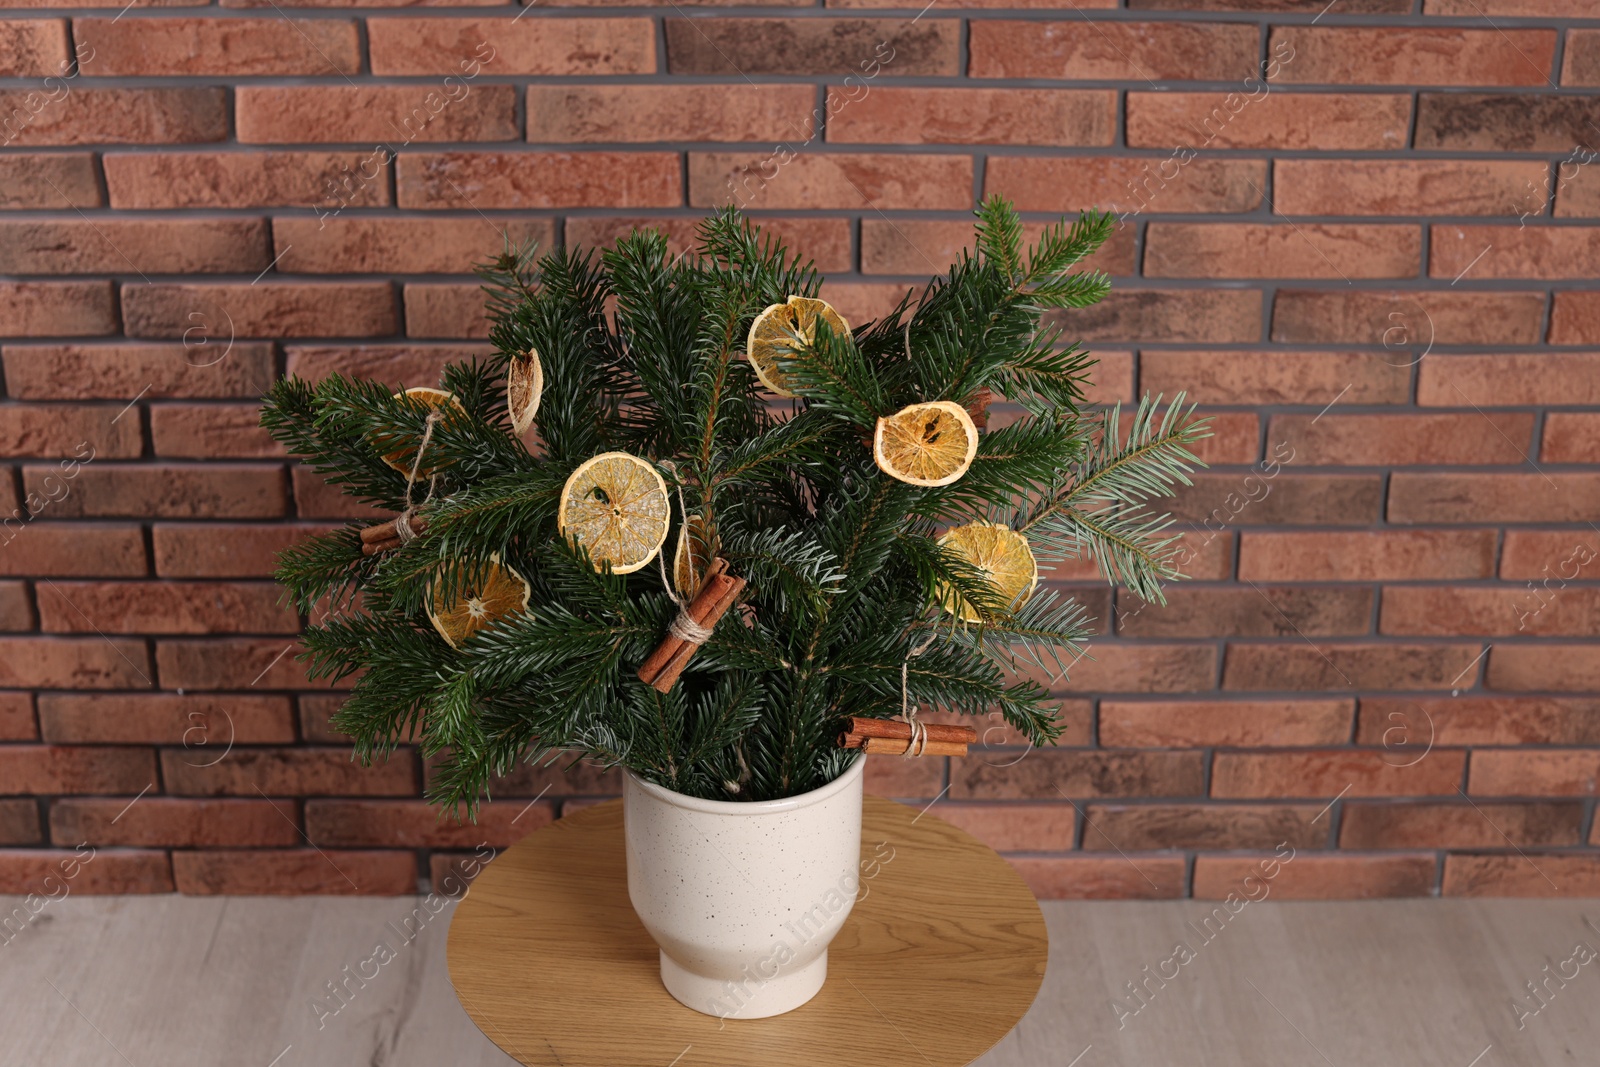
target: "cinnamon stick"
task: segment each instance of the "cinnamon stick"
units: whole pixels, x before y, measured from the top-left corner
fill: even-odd
[[[861,749],[869,755],[879,754],[883,755],[904,756],[910,747],[910,739],[870,737],[847,733],[840,736],[840,747]],[[968,748],[966,744],[950,741],[937,741],[930,739],[918,750],[918,755],[931,757],[967,755]]]
[[[850,717],[849,733],[859,736],[908,740],[914,735],[911,723],[898,720]],[[979,740],[976,731],[967,726],[930,723],[923,723],[928,741],[974,744]]]
[[[729,592],[737,584],[732,595],[743,589],[743,581],[727,575],[727,562],[719,557],[709,567],[698,593],[686,610],[690,617],[700,626],[712,628],[733,602]],[[694,646],[669,633],[641,666],[637,674],[641,680],[663,692],[668,691],[687,661],[686,654],[666,684],[661,684],[674,660],[678,659],[686,647],[691,655]],[[723,599],[727,601],[713,617],[712,612]]]
[[[688,642],[679,642],[680,646],[654,681],[650,683],[659,692],[666,693],[674,685],[699,646]],[[746,584],[742,578],[727,577],[729,584],[722,596],[716,601],[703,619],[698,619],[699,624],[709,629],[714,627],[723,615],[731,608]]]
[[[388,540],[363,543],[362,552],[363,556],[371,556],[398,549],[402,546],[398,538],[393,538]]]
[[[364,528],[360,532],[360,538],[364,545],[397,540],[399,536],[397,528],[402,518],[398,516],[387,522]],[[428,527],[428,519],[413,514],[410,521],[410,526],[414,534],[421,535]]]

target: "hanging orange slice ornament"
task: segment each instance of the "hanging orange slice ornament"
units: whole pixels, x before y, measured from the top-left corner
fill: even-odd
[[[920,487],[938,487],[954,483],[970,468],[977,450],[978,432],[970,414],[960,405],[948,400],[913,404],[892,415],[878,419],[873,438],[873,455],[877,466],[892,477]]]
[[[614,574],[626,574],[639,570],[655,558],[667,536],[671,510],[665,481],[654,466],[641,458],[620,451],[598,454],[578,467],[565,483],[558,507],[557,528],[571,542],[586,549],[597,570],[608,564]]]
[[[421,438],[411,432],[396,430],[375,433],[371,439],[383,462],[396,471],[409,476],[415,463]],[[395,398],[405,397],[435,411],[442,411],[446,417],[457,413],[465,416],[465,410],[455,396],[448,391],[430,387],[414,387],[394,394]],[[425,456],[417,476],[426,478],[441,467]]]
[[[1037,562],[1025,537],[1003,524],[979,521],[950,529],[938,540],[939,544],[980,570],[1001,599],[1014,611],[1030,598],[1038,580]],[[965,622],[978,622],[981,616],[973,606],[962,601],[954,589],[946,588],[939,593],[942,608]]]
[[[516,570],[500,561],[497,554],[484,564],[460,566],[470,567],[470,576],[458,586],[458,594],[447,602],[443,601],[445,578],[443,570],[434,577],[430,590],[429,618],[435,628],[451,647],[459,649],[474,634],[500,621],[526,610],[531,592],[529,584]]]
[[[778,365],[779,357],[792,359],[814,343],[818,321],[826,321],[834,336],[849,336],[851,331],[845,319],[824,300],[791,295],[785,303],[770,305],[755,318],[747,337],[747,356],[762,384],[775,394],[784,397],[796,396]]]
[[[512,356],[507,366],[506,381],[507,404],[514,434],[520,437],[531,426],[539,408],[544,384],[542,366],[537,350],[530,348],[526,353]]]

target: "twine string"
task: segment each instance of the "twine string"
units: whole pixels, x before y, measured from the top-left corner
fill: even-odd
[[[403,547],[419,535],[410,523],[416,509],[428,503],[434,495],[438,478],[436,473],[429,477],[428,491],[421,504],[413,504],[413,489],[420,472],[423,456],[431,441],[432,434],[441,417],[439,410],[433,410],[426,416],[424,433],[407,477],[405,496],[405,508],[395,522],[395,534]]]
[[[681,596],[676,591],[665,566],[665,552],[657,552],[657,560],[664,589],[671,600],[680,609],[669,626],[669,634],[676,639],[697,646],[705,644],[713,634],[713,628],[704,626],[695,620],[690,613],[690,598]],[[684,537],[688,539],[687,522],[688,515],[681,482],[677,480],[675,463],[667,459],[659,464],[673,474],[675,480]],[[688,560],[690,586],[697,584],[698,576],[694,565],[692,544],[688,544]]]
[[[899,718],[911,727],[912,735],[909,744],[902,758],[911,758],[921,756],[926,750],[928,739],[927,725],[917,717],[917,709],[910,703],[908,683],[909,664],[912,659],[920,656],[930,646],[937,636],[937,632],[931,633],[923,642],[911,650],[902,663],[902,710]]]

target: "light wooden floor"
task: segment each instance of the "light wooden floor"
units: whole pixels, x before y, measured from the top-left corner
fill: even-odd
[[[1569,962],[1578,943],[1600,950],[1600,901],[1402,901],[1367,903],[1261,903],[1249,905],[1205,943],[1207,903],[1046,903],[1052,941],[1049,972],[1039,999],[1021,1026],[980,1063],[987,1067],[1491,1067],[1600,1064],[1600,961]],[[444,913],[402,948],[393,928],[413,903],[390,899],[164,898],[70,898],[50,904],[20,936],[0,946],[0,1067],[511,1067],[512,1062],[476,1031],[456,1003],[444,969]],[[382,940],[398,950],[336,1015],[320,1015],[310,1004],[347,964],[356,969]],[[1120,1020],[1109,1000],[1171,957],[1180,940],[1195,954],[1164,987],[1150,979],[1143,1009]],[[1532,1009],[1525,984],[1560,970],[1578,973],[1563,986],[1549,978],[1544,1008],[1518,1022],[1513,999]],[[907,1005],[911,1028],[917,1010],[938,1011],[938,1005]],[[694,1067],[692,1048],[676,1067]]]

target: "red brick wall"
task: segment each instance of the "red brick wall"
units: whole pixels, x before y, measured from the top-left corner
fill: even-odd
[[[415,384],[484,344],[480,301],[467,267],[511,237],[594,244],[644,220],[683,235],[703,209],[735,196],[818,259],[834,301],[858,322],[952,258],[980,194],[1007,195],[1035,222],[1093,205],[1122,211],[1125,223],[1095,262],[1117,278],[1111,299],[1072,320],[1103,357],[1096,400],[1188,389],[1216,418],[1207,471],[1179,502],[1195,579],[1146,609],[1070,574],[1109,629],[1063,690],[1063,748],[873,766],[877,789],[924,802],[1010,853],[1044,896],[1215,896],[1284,841],[1298,850],[1273,884],[1280,896],[1600,893],[1600,701],[1600,290],[1600,0],[1115,0],[927,6],[915,0],[777,4],[761,17],[701,7],[432,6],[370,13],[359,3],[158,0],[67,19],[34,0],[0,0],[0,450],[10,463],[0,498],[0,544],[0,891],[31,892],[82,843],[99,849],[71,882],[78,891],[403,892],[482,842],[498,847],[584,798],[616,792],[615,775],[522,772],[476,827],[441,826],[419,796],[427,772],[413,752],[362,770],[326,721],[338,695],[308,688],[291,652],[297,625],[268,580],[274,551],[357,511],[285,459],[255,425],[255,399],[275,374],[347,370]]]

